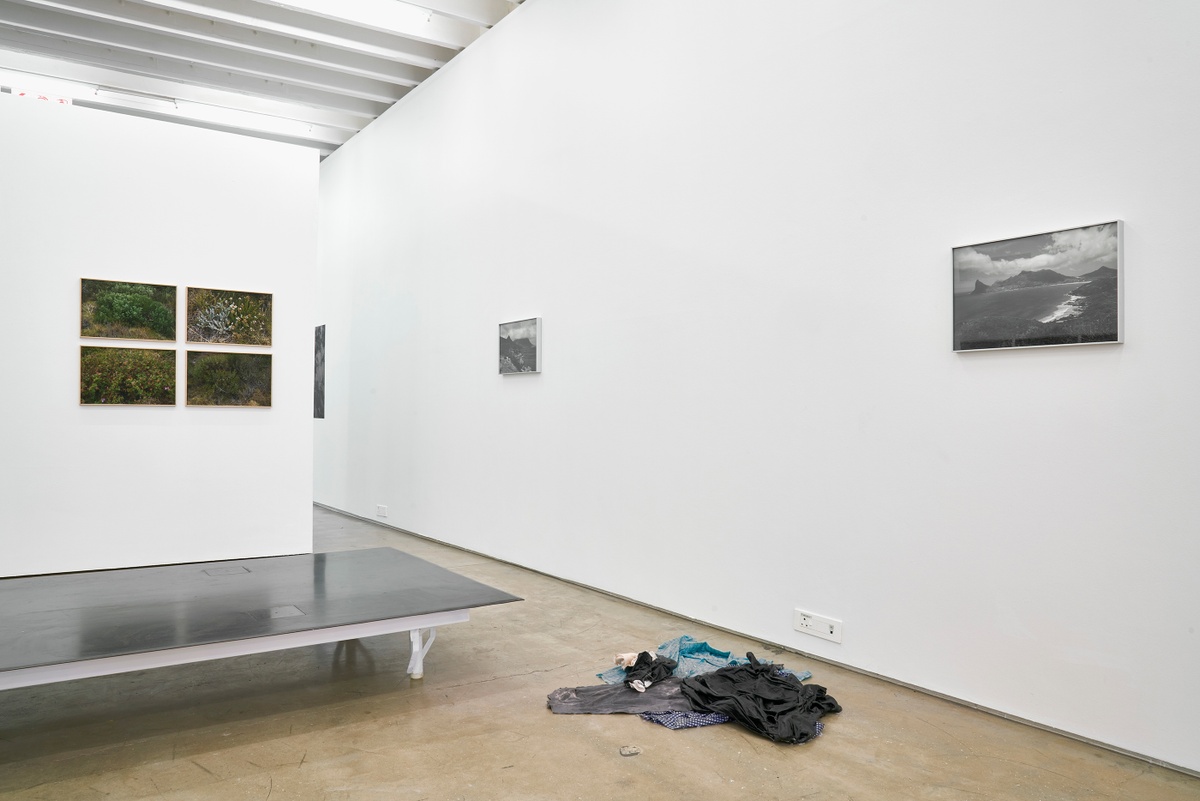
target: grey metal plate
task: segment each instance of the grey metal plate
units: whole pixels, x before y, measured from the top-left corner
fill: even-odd
[[[522,599],[390,547],[352,551],[0,579],[0,671],[248,638],[505,603]]]

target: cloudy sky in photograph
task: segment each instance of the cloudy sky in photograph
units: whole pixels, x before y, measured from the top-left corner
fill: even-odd
[[[536,318],[528,320],[502,324],[500,331],[502,337],[506,337],[511,340],[520,339],[528,339],[533,340],[536,333]]]
[[[972,291],[977,279],[989,285],[1022,272],[1049,269],[1068,276],[1079,276],[1103,266],[1117,269],[1117,223],[1108,224],[1086,227],[959,248],[954,249],[954,287],[956,292]]]

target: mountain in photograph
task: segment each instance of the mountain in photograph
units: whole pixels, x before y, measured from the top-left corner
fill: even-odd
[[[992,286],[984,283],[981,280],[977,279],[975,284],[975,288],[971,294],[976,295],[983,294],[992,290]]]
[[[534,343],[528,338],[509,339],[508,337],[500,336],[500,373],[534,372],[536,368],[536,349]]]
[[[1078,280],[1085,280],[1092,281],[1100,279],[1111,279],[1115,280],[1117,275],[1117,269],[1102,266],[1094,271],[1081,275]]]
[[[1102,267],[1080,278],[1091,278],[1088,283],[1074,290],[1074,294],[1086,299],[1085,310],[1089,308],[1095,310],[1107,305],[1111,301],[1112,315],[1116,315],[1116,300],[1118,288],[1118,275],[1115,269]]]
[[[991,291],[1011,290],[1039,286],[1046,286],[1080,282],[1081,278],[1067,276],[1050,269],[1042,270],[1023,270],[1019,273],[1006,279],[997,281],[989,287]],[[977,280],[977,289],[980,282]]]

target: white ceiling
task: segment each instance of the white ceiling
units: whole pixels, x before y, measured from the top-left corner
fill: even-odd
[[[133,0],[0,0],[0,87],[5,90],[97,108],[316,147],[325,157],[514,9],[521,0]]]

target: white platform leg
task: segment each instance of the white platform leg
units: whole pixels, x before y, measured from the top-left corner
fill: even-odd
[[[436,629],[431,627],[428,631],[428,638],[422,645],[421,629],[415,629],[410,632],[412,651],[407,671],[413,679],[423,679],[423,661],[436,637]]]

